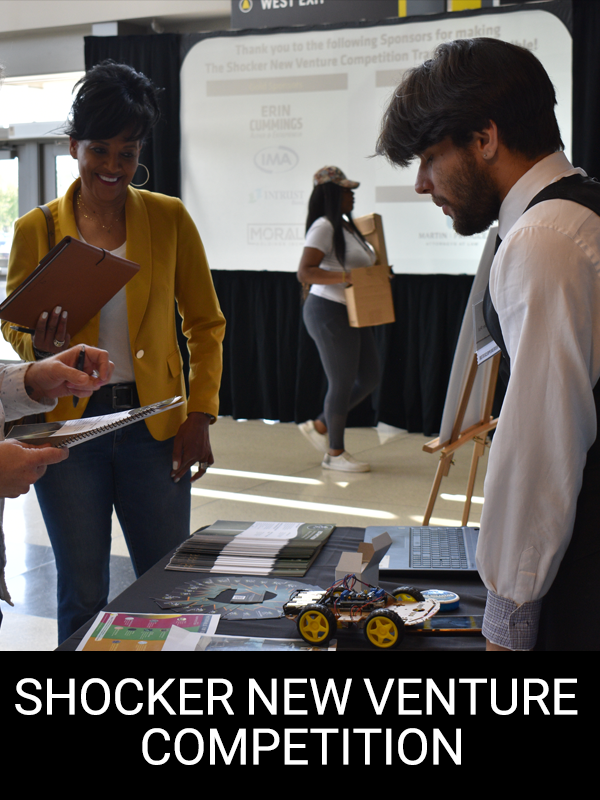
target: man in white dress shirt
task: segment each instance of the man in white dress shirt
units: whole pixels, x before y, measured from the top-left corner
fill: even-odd
[[[600,217],[564,189],[561,183],[559,198],[541,202],[535,197],[543,188],[569,177],[585,175],[566,160],[554,112],[555,92],[545,70],[530,51],[501,41],[482,38],[445,43],[437,49],[432,59],[406,73],[384,116],[377,152],[403,168],[416,158],[420,161],[415,190],[426,194],[453,219],[453,227],[461,236],[482,232],[498,219],[499,246],[491,269],[488,303],[497,325],[496,337],[511,375],[490,453],[477,557],[478,569],[489,592],[483,628],[488,650],[600,650],[600,611],[596,584],[600,578],[600,440],[596,444],[600,366]],[[566,184],[587,180],[575,177]]]
[[[38,362],[12,365],[0,364],[0,600],[13,605],[5,581],[4,570],[6,562],[6,555],[2,523],[2,516],[5,498],[14,498],[29,491],[29,487],[44,474],[48,466],[58,463],[68,457],[68,450],[64,448],[23,445],[13,439],[4,440],[4,422],[31,414],[44,413],[56,406],[56,398],[68,395],[87,397],[110,380],[114,367],[106,351],[88,346],[84,348],[83,370],[76,367],[82,346],[75,346],[59,354]],[[2,612],[0,607],[0,624],[2,619]]]

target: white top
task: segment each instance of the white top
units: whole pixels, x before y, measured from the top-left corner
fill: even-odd
[[[585,207],[567,200],[549,200],[523,213],[529,202],[544,186],[577,172],[560,151],[535,164],[511,189],[502,204],[499,217],[499,235],[502,241],[490,271],[490,296],[498,314],[511,365],[511,377],[492,444],[484,491],[485,497],[477,555],[478,568],[489,593],[483,633],[495,643],[515,649],[530,649],[535,642],[541,600],[552,584],[571,537],[587,451],[596,439],[596,416],[593,389],[600,375],[600,217]]]
[[[98,343],[98,347],[107,351],[115,366],[111,380],[111,384],[122,383],[135,383],[135,377],[129,337],[126,298],[126,288],[125,286],[101,308]],[[126,242],[111,252],[114,255],[122,258],[126,258]],[[79,232],[79,237],[84,241]]]
[[[376,256],[374,250],[368,243],[363,243],[355,234],[344,227],[344,235],[346,250],[344,266],[336,258],[333,241],[334,229],[332,223],[325,217],[320,217],[312,224],[306,235],[304,246],[315,248],[324,253],[324,257],[319,265],[320,269],[336,271],[350,270],[357,267],[371,266],[376,262]],[[346,304],[344,289],[344,284],[334,284],[330,285],[318,284],[313,284],[309,292],[336,302]]]

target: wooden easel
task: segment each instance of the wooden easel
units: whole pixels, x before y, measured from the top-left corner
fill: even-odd
[[[448,475],[455,450],[472,441],[474,446],[461,525],[467,525],[479,459],[484,453],[488,433],[497,426],[498,419],[493,419],[491,415],[501,355],[497,353],[493,358],[484,407],[480,421],[462,431],[462,426],[478,369],[477,359],[474,355],[456,416],[450,439],[441,444],[438,437],[422,447],[425,452],[434,453],[440,451],[440,459],[429,498],[422,524],[428,526],[443,477]]]

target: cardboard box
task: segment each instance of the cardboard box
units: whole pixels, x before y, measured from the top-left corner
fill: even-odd
[[[355,225],[364,237],[374,249],[377,257],[377,264],[388,265],[388,261],[381,215],[374,213],[353,219]]]
[[[381,215],[373,213],[353,220],[356,226],[375,251],[377,258],[375,266],[351,269],[352,285],[345,290],[349,323],[351,327],[366,327],[391,323],[395,321],[395,316],[390,281],[391,269],[388,262]]]
[[[377,536],[369,543],[364,542],[360,543],[357,552],[342,552],[335,573],[335,581],[341,580],[348,574],[355,574],[358,579],[371,585],[377,585],[379,581],[379,564],[393,542],[388,532],[383,532]]]
[[[351,270],[352,285],[345,289],[349,323],[351,327],[365,327],[391,323],[395,321],[395,316],[390,281],[390,269],[388,265],[376,264],[370,267],[355,268]]]

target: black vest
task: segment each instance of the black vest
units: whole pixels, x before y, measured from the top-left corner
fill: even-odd
[[[598,584],[600,577],[600,436],[597,437],[587,454],[582,487],[578,497],[573,535],[553,584],[543,601],[536,650],[600,650],[600,602],[598,594]],[[600,217],[600,182],[576,173],[547,186],[533,198],[527,208],[548,199],[567,199],[589,208]],[[510,375],[510,359],[506,349],[498,317],[491,300],[488,284],[484,299],[484,317],[490,333],[502,351],[500,374],[507,382]],[[594,388],[597,423],[600,432],[600,380]],[[577,615],[566,598],[570,595],[585,612]],[[568,424],[566,420],[557,420],[557,425]]]

